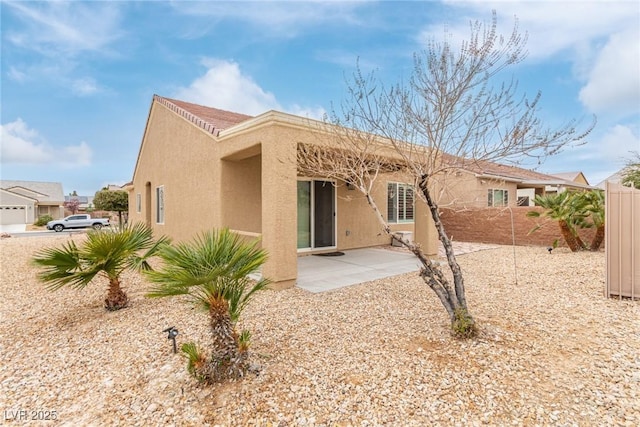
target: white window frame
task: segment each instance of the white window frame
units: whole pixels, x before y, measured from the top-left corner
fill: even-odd
[[[156,187],[156,224],[164,224],[165,218],[165,210],[164,185]]]
[[[488,207],[505,207],[509,206],[509,191],[506,189],[488,189],[487,204]],[[496,193],[502,192],[502,204],[496,204]]]
[[[407,183],[395,182],[387,182],[387,221],[394,224],[405,223],[414,223],[415,219],[415,189],[413,185]],[[400,192],[400,188],[404,188],[405,196],[407,189],[410,189],[413,195],[412,200],[411,218],[407,219],[407,211],[406,196],[405,197],[402,207],[400,204],[400,200],[399,196]],[[390,186],[393,186],[396,194],[395,199],[395,218],[389,218],[389,201],[390,199],[389,194]]]
[[[141,208],[142,202],[141,193],[137,193],[136,196],[136,211],[137,213],[141,213]]]

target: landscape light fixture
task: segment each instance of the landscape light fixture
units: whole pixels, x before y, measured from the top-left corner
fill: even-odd
[[[173,341],[173,350],[174,354],[177,353],[176,338],[179,332],[176,328],[172,326],[162,331],[168,333],[168,339]]]
[[[552,253],[553,247],[548,247],[547,249],[550,255]]]

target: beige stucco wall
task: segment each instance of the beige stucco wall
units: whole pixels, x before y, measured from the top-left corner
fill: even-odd
[[[438,184],[439,191],[437,196],[439,206],[452,208],[477,207],[488,207],[488,189],[508,190],[508,202],[509,206],[517,206],[517,183],[509,182],[498,180],[493,180],[486,178],[479,178],[473,173],[462,170],[458,170],[439,179]]]
[[[258,155],[245,159],[236,161],[224,160],[220,161],[221,173],[221,184],[220,188],[221,198],[221,222],[231,229],[255,233],[262,233],[262,198],[261,177],[262,169],[261,164],[262,156]]]
[[[221,213],[219,194],[216,190],[219,182],[219,169],[214,143],[211,138],[202,130],[155,102],[151,110],[147,129],[138,160],[133,182],[133,189],[129,194],[129,222],[145,221],[147,216],[146,190],[145,183],[150,182],[150,190],[151,224],[156,234],[165,234],[176,240],[187,240],[200,231],[219,226]],[[156,224],[156,190],[157,186],[164,186],[165,210],[165,224]],[[136,212],[136,193],[142,194],[142,209],[140,213]]]
[[[153,102],[130,193],[130,222],[145,221],[150,206],[151,225],[156,233],[167,235],[178,241],[189,239],[195,234],[207,229],[225,227],[235,230],[246,238],[262,238],[262,244],[269,252],[269,259],[263,269],[263,274],[277,282],[276,287],[293,286],[297,273],[297,184],[296,153],[298,144],[327,143],[317,133],[307,127],[272,121],[225,133],[217,138],[158,103]],[[340,181],[337,185],[337,249],[342,250],[390,243],[390,237],[385,235],[370,206],[358,191],[349,190]],[[408,182],[400,177],[381,177],[373,192],[382,214],[386,215],[387,181]],[[165,224],[156,224],[156,186],[164,186],[165,210]],[[415,231],[413,223],[391,225],[394,230]],[[419,234],[425,239],[435,240],[435,234],[433,230]],[[146,182],[151,182],[150,203],[146,203]],[[142,200],[141,212],[136,211],[136,196],[139,192]]]

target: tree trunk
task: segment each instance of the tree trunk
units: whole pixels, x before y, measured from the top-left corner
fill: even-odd
[[[596,232],[592,241],[590,248],[591,251],[599,251],[601,245],[604,239],[605,235],[605,227],[606,226],[602,225],[597,227]]]
[[[428,175],[423,175],[419,183],[419,187],[426,201],[429,208],[440,240],[445,250],[447,261],[453,276],[454,284],[455,294],[451,294],[451,288],[448,287],[450,300],[454,301],[454,314],[451,318],[451,324],[453,332],[459,337],[466,338],[475,336],[477,332],[477,328],[475,322],[468,309],[465,292],[463,274],[455,256],[451,241],[447,234],[441,221],[437,204],[432,198],[428,186]]]
[[[425,256],[420,247],[399,237],[391,231],[391,229],[378,208],[377,205],[365,188],[361,187],[360,189],[365,195],[369,204],[374,211],[386,234],[390,235],[393,239],[399,242],[413,253],[421,263],[423,267],[420,272],[420,276],[423,280],[436,294],[445,308],[452,322],[454,321],[456,304],[451,297],[453,294],[449,283],[440,270],[438,265],[432,262],[429,258]]]
[[[456,287],[455,292],[438,265],[425,256],[420,247],[397,236],[391,230],[370,194],[363,186],[358,189],[365,195],[369,204],[374,211],[385,232],[408,249],[416,256],[423,266],[420,272],[420,277],[436,294],[449,315],[452,331],[457,337],[468,338],[475,336],[477,329],[474,320],[468,311],[464,294],[464,285],[461,270],[455,258],[450,240],[446,234],[438,213],[437,207],[431,198],[426,185],[426,178],[424,188],[421,182],[421,190],[427,199],[429,207],[437,229],[440,239],[443,243],[447,256],[448,263],[453,273]]]
[[[580,249],[580,245],[574,234],[565,220],[559,220],[559,225],[562,235],[571,251],[574,252],[578,251]]]
[[[213,347],[211,360],[207,368],[207,372],[202,373],[210,382],[219,382],[228,379],[239,378],[243,376],[247,368],[247,353],[239,351],[238,337],[230,317],[228,302],[222,298],[217,298],[211,304],[209,309],[211,330],[213,342]]]
[[[110,278],[108,293],[107,297],[105,300],[105,308],[110,311],[115,311],[126,307],[128,303],[128,297],[124,291],[120,287],[120,282],[118,277],[113,277],[115,278]]]

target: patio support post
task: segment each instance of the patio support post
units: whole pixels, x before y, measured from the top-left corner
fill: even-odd
[[[263,267],[263,276],[274,281],[270,288],[281,289],[293,287],[297,276],[297,189],[296,142],[268,139],[262,145],[262,181],[261,185],[262,197],[262,247],[268,251],[269,258]]]
[[[415,215],[414,224],[415,228],[414,233],[414,241],[420,244],[425,255],[429,257],[436,257],[438,254],[438,238],[433,220],[428,206],[420,200],[417,200],[415,204]]]

